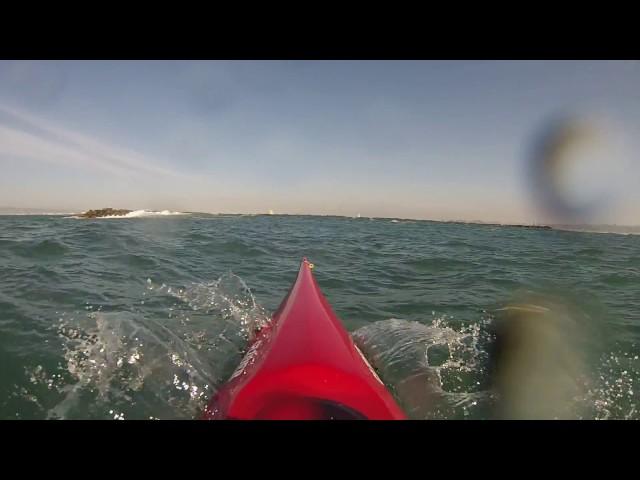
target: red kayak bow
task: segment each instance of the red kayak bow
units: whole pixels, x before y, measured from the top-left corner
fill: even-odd
[[[355,419],[390,420],[407,418],[350,337],[324,297],[311,271],[313,265],[304,258],[295,282],[273,317],[271,324],[258,333],[241,363],[229,380],[214,396],[205,410],[203,419],[288,419],[292,420]]]

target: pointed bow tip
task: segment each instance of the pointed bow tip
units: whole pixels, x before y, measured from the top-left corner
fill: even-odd
[[[309,261],[307,257],[303,257],[301,262],[300,269],[303,270],[312,271],[314,267],[314,265],[313,263]]]

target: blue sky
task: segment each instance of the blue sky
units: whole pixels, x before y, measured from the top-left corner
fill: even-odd
[[[636,161],[640,128],[640,64],[636,62],[576,62],[414,61],[204,62],[112,61],[26,62],[0,61],[0,205],[77,211],[104,206],[220,212],[275,212],[504,221],[544,221],[544,214],[534,208],[527,179],[527,155],[536,134],[554,116],[567,114],[597,118],[615,144],[595,168],[576,163],[568,175],[574,190],[590,183],[614,191],[617,202],[602,221],[640,225],[640,170]]]

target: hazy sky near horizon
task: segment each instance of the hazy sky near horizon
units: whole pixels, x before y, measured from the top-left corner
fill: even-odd
[[[640,224],[640,63],[616,61],[284,61],[236,62],[202,61],[0,61],[0,205],[75,211],[104,206],[217,212],[260,213],[273,209],[277,212],[502,221],[545,221],[533,207],[527,174],[527,155],[538,132],[556,115],[596,116],[616,145],[598,163],[598,168],[575,166],[564,173],[580,186],[595,182],[615,194],[616,204],[600,222]]]

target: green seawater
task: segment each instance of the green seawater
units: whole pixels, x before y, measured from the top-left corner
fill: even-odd
[[[568,306],[580,332],[588,336],[585,366],[588,385],[573,407],[579,418],[634,419],[640,417],[640,236],[406,220],[305,216],[195,215],[85,220],[59,216],[0,216],[0,419],[158,419],[197,418],[208,399],[240,363],[252,327],[268,321],[294,280],[303,255],[315,264],[314,273],[326,297],[382,378],[412,418],[490,419],[497,400],[489,379],[488,356],[492,323],[502,308],[520,298],[551,298]]]

